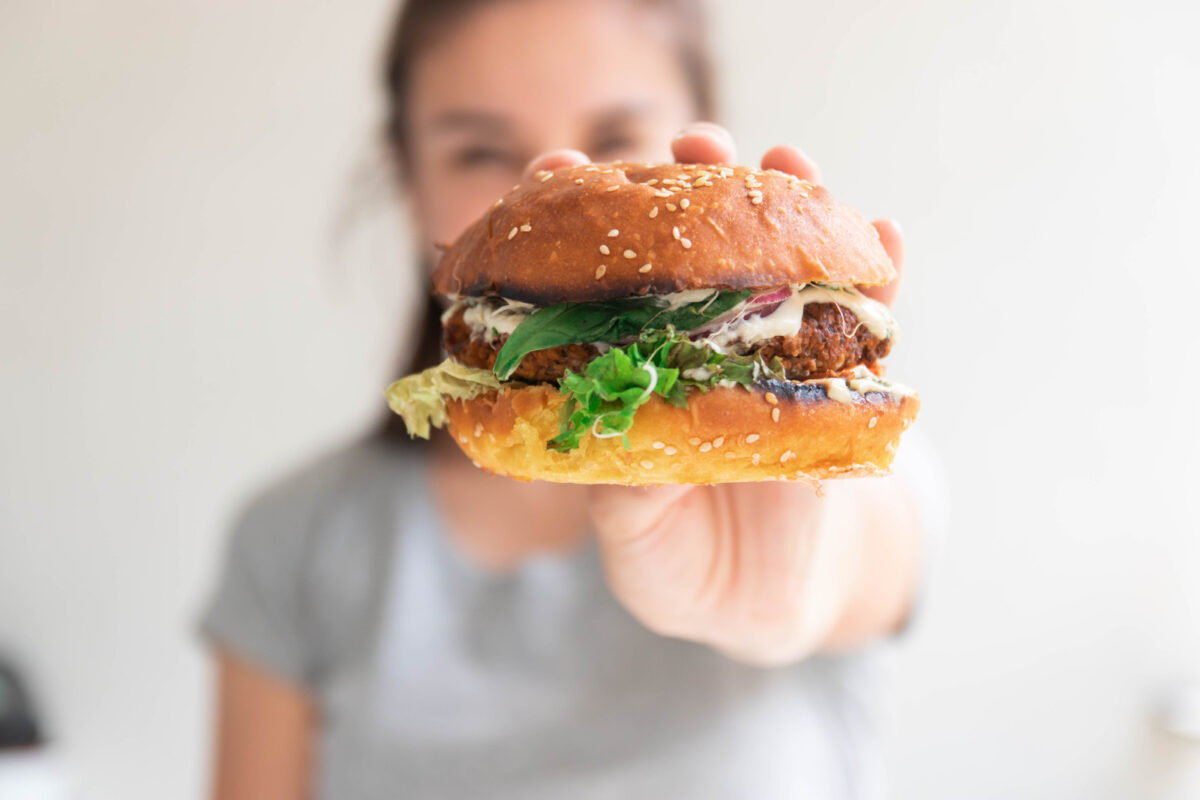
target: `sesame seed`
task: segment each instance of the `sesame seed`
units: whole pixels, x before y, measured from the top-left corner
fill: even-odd
[[[670,446],[666,446],[663,453],[669,456],[673,455],[677,453],[677,448]]]
[[[761,196],[756,196],[751,198],[751,204],[758,205],[762,203],[763,199]]]
[[[682,237],[681,236],[680,230],[678,226],[674,226],[672,230],[673,239],[678,240]]]
[[[619,234],[619,230],[614,228],[610,230],[607,234],[609,238],[616,238]]]
[[[510,231],[507,237],[508,241],[509,240],[513,239],[517,234],[519,232],[519,228],[515,225]]]
[[[669,211],[673,212],[677,211],[677,207],[675,204],[671,203],[667,203],[666,206],[668,210]]]
[[[619,184],[614,184],[608,187],[607,187],[605,191],[608,192],[612,192],[617,190],[621,187],[620,186]]]
[[[774,405],[778,404],[778,399],[776,395],[772,392],[766,392],[765,397],[766,401],[771,404]]]
[[[691,240],[687,238],[681,238],[680,241],[681,245],[686,249],[690,248],[692,244]]]
[[[778,422],[780,417],[780,411],[778,407],[773,407],[771,414],[773,422]]]
[[[714,448],[719,448],[723,445],[724,441],[724,436],[719,436],[714,439],[712,443]]]
[[[626,249],[623,253],[624,258],[628,259],[632,259],[636,258],[637,254],[636,252],[630,249]]]
[[[599,171],[599,167],[593,166],[587,166],[584,171],[587,172],[597,172]]]
[[[645,182],[645,185],[651,186],[655,185],[660,181],[656,178],[649,180]]]
[[[661,189],[655,192],[655,196],[663,198],[668,198],[672,196],[672,194],[669,190]]]
[[[553,177],[553,173],[549,171],[544,170],[538,172],[535,176],[539,181],[544,183]]]
[[[596,268],[595,273],[595,279],[597,280],[601,279],[604,275],[606,271],[606,265],[602,264]]]
[[[649,213],[649,218],[653,219],[658,215],[659,211],[658,206],[654,206]]]
[[[483,431],[483,423],[476,423],[474,430],[474,436],[477,438],[481,436]]]
[[[460,443],[465,444],[466,444],[468,440],[466,436],[460,435],[459,438]]]
[[[713,447],[710,442],[703,442],[699,448],[700,452],[707,452],[711,451]]]
[[[760,435],[756,433],[750,433],[745,438],[745,442],[751,444],[759,440],[760,439]]]
[[[498,207],[502,205],[504,201],[503,197],[502,197],[498,199],[494,205],[494,207]]]
[[[521,188],[521,184],[517,183],[519,184],[514,184],[511,190],[509,191],[515,191]]]
[[[652,469],[654,466],[654,462],[647,460],[641,461],[641,466],[646,469]]]
[[[752,464],[757,466],[760,463],[761,457],[759,453],[753,453],[751,458]]]
[[[647,263],[640,267],[638,270],[639,273],[648,273],[652,268],[652,263]]]
[[[599,247],[599,251],[604,255],[610,255],[610,251],[609,247],[605,244],[601,244]]]
[[[581,185],[586,182],[584,178],[578,178],[573,182],[577,185]]]
[[[531,232],[532,228],[531,224],[527,223],[520,226],[520,231],[525,232]]]
[[[761,198],[763,194],[761,190],[755,189],[748,192],[750,197],[759,197]]]
[[[878,418],[873,417],[869,420],[868,427],[869,428],[874,428],[878,422]]]
[[[690,204],[690,200],[687,198],[683,198],[680,202],[680,208],[684,209],[688,208]]]
[[[780,464],[785,463],[789,460],[795,457],[795,453],[791,450],[787,450],[781,455],[780,460]]]
[[[700,444],[702,440],[698,437],[691,437],[688,439],[688,443],[694,446]]]
[[[658,449],[663,449],[665,445],[662,441],[656,441],[652,443],[652,448],[657,450]]]

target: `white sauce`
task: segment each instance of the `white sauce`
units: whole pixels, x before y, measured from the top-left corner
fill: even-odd
[[[471,304],[456,303],[443,316],[443,322],[451,316],[459,307],[463,307],[463,321],[477,333],[481,332],[490,343],[499,335],[511,335],[517,327],[536,307],[528,303],[502,298],[490,299]]]
[[[688,290],[662,295],[659,296],[668,302],[667,310],[673,310],[687,304],[698,302],[707,299],[716,293],[716,289],[699,289],[695,290]]]
[[[916,394],[912,389],[902,384],[891,382],[872,373],[864,366],[860,365],[855,367],[850,378],[837,378],[815,379],[804,382],[809,384],[822,385],[825,389],[827,395],[832,401],[849,404],[855,401],[855,394],[864,395],[869,392],[877,392],[886,394],[893,398]]]
[[[793,336],[801,329],[805,306],[810,303],[833,303],[852,311],[860,324],[878,338],[893,338],[899,335],[898,328],[886,306],[863,295],[851,287],[806,284],[801,286],[793,286],[791,295],[769,314],[731,319],[704,339],[719,352],[747,349],[757,343],[771,338]]]
[[[683,370],[681,374],[686,379],[698,381],[706,381],[716,373],[708,367],[696,367]]]
[[[463,320],[475,334],[482,334],[487,341],[492,342],[499,335],[511,335],[520,323],[538,307],[528,303],[505,298],[487,297],[476,300],[457,300],[442,316],[443,324],[461,308],[463,309]],[[685,305],[703,301],[715,295],[717,290],[711,289],[698,289],[667,294],[658,296],[666,302],[665,310],[673,310]]]
[[[853,312],[859,323],[878,338],[895,338],[900,331],[886,306],[864,296],[852,287],[814,284],[791,286],[791,295],[769,314],[731,319],[714,332],[697,342],[707,344],[717,352],[742,351],[750,349],[759,342],[776,337],[793,336],[801,329],[805,306],[810,303],[834,303]],[[464,322],[489,342],[502,335],[511,335],[524,319],[538,307],[531,304],[505,298],[487,298],[459,300],[442,315],[443,322],[462,307]],[[669,310],[708,299],[716,293],[715,289],[698,289],[660,295]]]

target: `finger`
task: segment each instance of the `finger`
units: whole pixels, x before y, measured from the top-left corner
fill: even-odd
[[[714,164],[732,164],[736,157],[736,147],[732,136],[725,128],[710,122],[695,122],[683,129],[672,139],[671,146],[673,155],[678,163]]]
[[[541,154],[528,163],[523,172],[523,179],[528,179],[536,172],[589,163],[590,159],[586,154],[578,150],[568,149],[558,149]]]
[[[761,165],[763,169],[775,169],[814,183],[820,183],[822,179],[819,168],[816,163],[798,148],[790,145],[779,145],[767,151],[762,158]]]
[[[598,485],[589,488],[589,510],[598,536],[609,544],[624,544],[632,542],[656,526],[683,497],[696,488],[692,485],[673,485],[649,487],[635,487]]]
[[[879,235],[880,241],[892,262],[897,274],[895,279],[885,285],[870,287],[858,287],[864,294],[889,306],[893,303],[898,292],[903,271],[904,263],[904,239],[902,231],[898,223],[893,220],[883,219],[872,223]]]

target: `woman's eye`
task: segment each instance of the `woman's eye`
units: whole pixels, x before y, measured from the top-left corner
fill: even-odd
[[[485,167],[509,167],[515,162],[512,154],[502,149],[484,146],[474,146],[462,149],[452,154],[451,161],[455,167],[467,169]]]
[[[614,160],[612,157],[633,151],[637,144],[633,137],[623,134],[614,134],[597,139],[584,151],[597,161]]]

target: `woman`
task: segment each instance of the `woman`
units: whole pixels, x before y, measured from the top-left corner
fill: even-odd
[[[900,478],[829,484],[822,499],[803,486],[776,484],[640,489],[523,484],[478,472],[444,436],[427,445],[380,435],[327,457],[254,500],[236,530],[222,580],[204,621],[221,674],[215,796],[221,800],[315,797],[861,797],[874,793],[869,661],[864,653],[836,655],[899,629],[908,614],[918,569],[919,529],[908,491]],[[730,162],[735,157],[729,135],[713,125],[685,126],[712,113],[699,10],[684,0],[416,0],[402,14],[387,65],[390,112],[388,138],[429,259],[528,170],[586,159]],[[780,146],[763,157],[763,165],[817,179],[815,166],[794,148]],[[436,324],[428,325],[411,370],[436,359]],[[893,223],[877,223],[885,245],[899,268],[901,240]],[[876,295],[890,302],[894,283]]]

